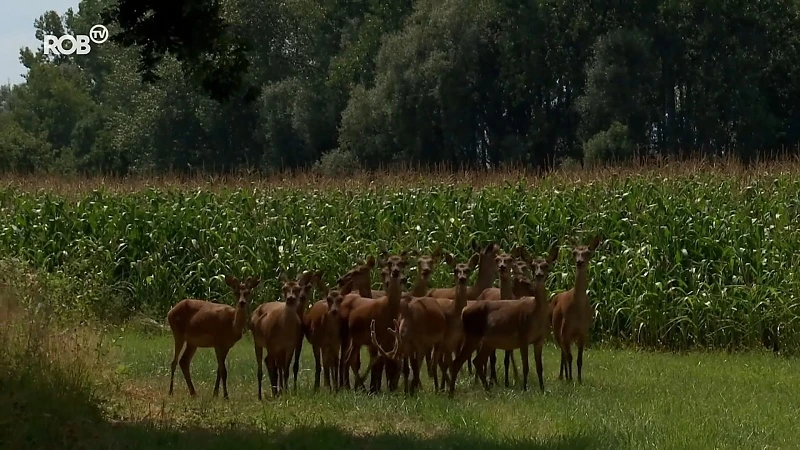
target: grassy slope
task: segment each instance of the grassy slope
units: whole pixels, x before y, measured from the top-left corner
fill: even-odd
[[[313,362],[308,346],[304,348],[298,394],[258,402],[256,398],[255,363],[249,335],[229,355],[230,402],[211,397],[216,367],[212,350],[199,351],[193,364],[193,378],[199,393],[198,399],[189,399],[180,372],[176,374],[176,396],[167,398],[171,337],[164,335],[149,337],[127,332],[117,340],[121,386],[114,411],[127,417],[147,416],[169,428],[156,431],[150,428],[126,427],[118,431],[137,448],[179,443],[194,448],[215,448],[225,442],[236,448],[288,447],[297,448],[463,448],[643,448],[798,448],[800,437],[792,428],[800,403],[800,393],[794,388],[800,379],[792,362],[764,353],[730,355],[720,353],[679,355],[600,349],[586,351],[584,384],[571,386],[556,380],[558,356],[553,346],[547,346],[544,360],[546,394],[499,388],[487,394],[462,376],[455,400],[429,392],[431,384],[423,375],[425,391],[414,399],[398,394],[373,397],[347,392],[336,395],[312,392]],[[167,431],[177,424],[190,430],[185,432]]]

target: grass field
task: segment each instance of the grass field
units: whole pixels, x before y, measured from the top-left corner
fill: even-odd
[[[736,354],[716,353],[675,354],[592,348],[586,353],[584,384],[557,381],[557,352],[548,344],[544,357],[546,392],[522,392],[516,387],[495,387],[488,394],[463,375],[453,399],[431,392],[431,382],[423,375],[424,391],[411,398],[399,393],[370,396],[363,393],[312,391],[313,361],[306,346],[302,357],[299,392],[256,400],[255,362],[249,334],[232,351],[228,359],[230,399],[214,398],[212,392],[216,366],[212,351],[198,351],[192,371],[199,397],[189,398],[180,373],[176,374],[176,394],[167,397],[172,336],[108,329],[103,352],[97,352],[94,345],[85,345],[86,359],[102,359],[84,373],[92,400],[71,394],[64,381],[49,386],[52,392],[30,392],[40,388],[23,382],[11,386],[24,389],[20,396],[48,402],[33,406],[29,414],[46,413],[55,420],[24,428],[10,427],[14,417],[5,417],[11,439],[24,437],[23,430],[36,436],[34,443],[46,436],[78,448],[179,448],[206,449],[226,447],[241,449],[283,448],[302,449],[355,448],[360,449],[410,449],[470,448],[483,449],[689,449],[729,448],[733,449],[798,448],[800,436],[794,429],[800,399],[797,363],[762,352]],[[6,448],[34,448],[11,445]]]

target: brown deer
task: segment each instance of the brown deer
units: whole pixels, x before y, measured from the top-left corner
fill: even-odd
[[[553,244],[547,258],[534,260],[531,265],[535,280],[535,284],[520,275],[517,278],[515,297],[521,297],[516,300],[478,301],[462,310],[462,320],[465,337],[464,343],[457,357],[451,366],[449,395],[454,395],[455,383],[460,368],[473,352],[477,350],[476,369],[485,389],[490,389],[486,377],[485,362],[494,349],[510,350],[519,349],[521,355],[523,378],[523,390],[527,390],[529,368],[528,361],[528,345],[533,344],[540,391],[544,392],[542,361],[541,357],[544,342],[550,332],[549,315],[550,311],[546,286],[546,279],[551,267],[558,255],[558,244]]]
[[[494,242],[490,242],[482,249],[475,239],[473,239],[471,244],[474,254],[478,254],[479,258],[477,279],[474,285],[468,287],[467,294],[467,300],[474,300],[486,289],[492,287],[497,274],[497,269],[494,259],[500,251],[499,245]],[[433,289],[428,292],[428,297],[454,299],[456,287],[451,288],[437,288]],[[471,362],[468,362],[468,368],[471,373],[472,370]]]
[[[424,357],[429,354],[436,345],[440,344],[444,337],[447,324],[445,314],[436,299],[429,297],[409,297],[407,301],[401,303],[399,321],[395,318],[395,327],[387,330],[394,336],[395,348],[390,352],[386,352],[378,341],[375,330],[375,319],[370,323],[370,333],[372,345],[377,349],[381,356],[390,361],[409,360],[412,376],[411,384],[409,389],[408,370],[404,366],[404,392],[413,395],[420,384],[419,372],[421,363]]]
[[[195,396],[196,392],[190,376],[190,366],[197,349],[213,347],[217,358],[217,373],[213,395],[218,396],[220,381],[222,382],[224,398],[228,399],[226,358],[230,350],[241,338],[247,324],[248,304],[253,290],[260,282],[259,277],[249,277],[242,283],[234,276],[226,275],[225,282],[233,291],[237,299],[236,307],[195,299],[184,299],[177,303],[167,314],[167,319],[174,337],[174,355],[171,365],[169,395],[173,395],[174,376],[181,352],[185,348],[180,359],[180,366],[191,396]]]
[[[341,345],[339,328],[340,324],[339,313],[344,297],[352,288],[352,281],[348,282],[342,289],[331,289],[320,279],[317,283],[318,288],[325,298],[315,303],[303,318],[304,331],[306,338],[311,345],[315,360],[315,375],[314,388],[315,392],[319,390],[321,372],[324,367],[324,379],[325,387],[332,390],[334,385],[339,389],[339,350]]]
[[[474,239],[472,243],[473,252],[479,255],[478,272],[477,279],[474,285],[468,287],[467,294],[467,300],[474,300],[486,289],[492,287],[497,274],[497,269],[494,259],[500,251],[499,245],[491,241],[485,248],[481,248]],[[450,288],[435,288],[430,290],[427,294],[428,297],[454,299],[456,288],[452,287]]]
[[[552,310],[552,323],[554,338],[561,351],[561,363],[559,373],[559,379],[563,379],[566,374],[569,381],[573,381],[571,344],[575,342],[577,349],[577,362],[578,382],[581,382],[584,347],[588,341],[588,335],[593,323],[593,310],[590,304],[587,292],[588,282],[588,263],[600,242],[599,236],[594,236],[588,245],[580,245],[573,243],[572,255],[576,266],[576,276],[575,285],[572,289],[554,295],[550,302]]]
[[[434,267],[440,260],[442,256],[442,249],[441,245],[437,245],[430,256],[426,255],[418,255],[418,252],[411,250],[410,255],[417,258],[417,277],[415,283],[410,292],[404,292],[401,301],[407,302],[416,297],[425,297],[429,289],[431,275]],[[438,384],[438,379],[433,362],[433,358],[432,350],[425,355],[426,368],[429,377],[433,378],[435,387]],[[400,373],[391,371],[392,364],[386,374],[388,382],[392,387],[397,385]],[[404,373],[407,373],[409,368],[409,359],[405,357],[402,363]],[[406,281],[403,281],[404,286]]]
[[[293,373],[294,390],[297,391],[297,380],[299,368],[299,362],[303,344],[303,338],[306,334],[302,332],[299,336],[297,345],[293,353],[294,358]],[[297,312],[302,324],[304,317],[307,312],[308,304],[307,289],[302,289],[300,298],[298,299]],[[322,279],[322,271],[317,271],[309,275],[303,274],[303,276],[308,278],[301,278],[300,283],[305,286],[313,283],[313,285],[319,285]],[[286,368],[287,374],[289,369],[288,364]]]
[[[349,335],[346,363],[354,372],[356,388],[362,385],[364,376],[360,375],[355,363],[355,358],[360,352],[361,346],[368,346],[370,361],[368,367],[373,374],[381,374],[384,364],[393,364],[393,361],[385,361],[383,357],[376,363],[375,359],[380,357],[377,350],[372,344],[370,333],[370,322],[375,319],[378,332],[378,341],[387,347],[392,338],[387,330],[398,316],[402,295],[402,276],[408,264],[408,251],[404,251],[399,255],[386,256],[382,253],[380,264],[383,268],[382,273],[387,285],[387,295],[361,305],[350,311],[348,323]],[[370,392],[376,392],[380,388],[376,383],[370,386]],[[394,386],[389,385],[390,390],[394,390]],[[379,375],[374,380],[379,379]]]
[[[478,296],[476,300],[494,301],[499,300],[509,300],[514,299],[513,293],[514,281],[514,274],[517,268],[515,258],[523,251],[521,246],[513,251],[514,255],[506,253],[499,253],[495,258],[495,262],[499,279],[499,288],[492,287],[486,289]],[[504,360],[505,378],[505,386],[509,388],[509,362],[513,366],[514,376],[518,381],[518,374],[516,365],[512,351],[506,351]],[[496,354],[493,350],[489,358],[490,374],[490,378],[493,383],[497,385],[496,362]]]
[[[298,336],[303,334],[302,324],[297,309],[301,297],[308,294],[313,284],[308,282],[312,276],[310,272],[304,272],[297,281],[292,281],[287,278],[285,273],[281,273],[282,291],[283,302],[270,302],[264,306],[263,313],[257,320],[253,328],[253,336],[255,355],[257,360],[258,398],[262,399],[262,388],[263,372],[262,359],[266,364],[271,384],[273,396],[277,396],[279,387],[282,392],[287,389],[289,375],[288,371],[292,355],[296,348]],[[266,358],[263,358],[263,351],[265,347],[267,351]]]
[[[440,367],[442,372],[442,383],[438,384],[434,377],[435,389],[444,390],[447,377],[447,373],[453,358],[460,349],[464,339],[461,317],[462,310],[468,305],[467,296],[469,277],[478,263],[480,255],[475,253],[466,264],[461,263],[456,264],[452,255],[446,253],[445,260],[452,267],[456,285],[455,299],[449,299],[437,298],[436,300],[444,312],[446,320],[445,333],[440,343],[435,346],[433,360]],[[436,366],[433,367],[435,375]]]

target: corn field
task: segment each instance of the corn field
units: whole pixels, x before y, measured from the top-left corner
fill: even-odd
[[[455,182],[432,183],[423,187],[394,187],[380,183],[361,189],[321,189],[277,186],[219,189],[149,188],[121,193],[98,189],[71,195],[7,186],[0,190],[0,251],[6,257],[19,258],[37,269],[90,280],[108,288],[106,295],[125,310],[161,316],[182,297],[196,297],[231,302],[221,275],[229,272],[241,277],[257,273],[265,280],[254,300],[259,302],[278,298],[278,275],[283,269],[291,275],[307,269],[322,269],[329,285],[356,263],[385,246],[389,251],[416,249],[425,254],[438,244],[464,262],[470,255],[470,240],[498,242],[505,251],[524,244],[532,254],[543,255],[553,241],[559,240],[563,248],[549,281],[550,292],[569,289],[575,276],[568,249],[571,237],[583,241],[598,233],[604,240],[591,262],[589,293],[597,311],[591,339],[619,341],[655,348],[745,348],[758,346],[764,329],[778,330],[783,348],[796,347],[800,298],[800,239],[798,213],[800,178],[791,173],[750,175],[697,171],[678,175],[631,174],[603,177],[581,183],[568,183],[553,175],[533,183],[520,179],[478,188]],[[441,263],[432,280],[432,286],[451,286],[451,272]]]

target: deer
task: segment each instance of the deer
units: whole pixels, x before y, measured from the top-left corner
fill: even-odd
[[[467,300],[474,300],[486,289],[492,287],[497,274],[497,268],[494,259],[500,251],[499,245],[494,242],[490,242],[482,249],[474,238],[471,243],[473,253],[479,255],[478,272],[476,281],[474,285],[468,287],[467,292]],[[455,299],[456,287],[451,288],[437,288],[431,289],[426,296],[437,298]],[[468,362],[468,369],[472,372],[470,362]]]
[[[480,255],[476,252],[466,264],[461,263],[456,264],[453,256],[449,253],[445,255],[446,262],[451,266],[456,282],[455,299],[436,298],[436,300],[444,312],[446,321],[444,337],[434,349],[434,361],[442,370],[442,384],[438,384],[435,377],[435,390],[444,390],[447,377],[447,373],[453,358],[460,349],[464,338],[461,317],[462,310],[470,303],[467,299],[468,284],[469,278],[479,261]],[[436,369],[434,365],[434,375]]]
[[[563,380],[565,375],[569,381],[573,381],[571,344],[575,342],[577,349],[577,376],[580,384],[582,376],[583,353],[593,321],[593,310],[590,304],[587,289],[589,280],[588,275],[588,265],[590,260],[600,243],[600,238],[596,235],[590,241],[588,245],[580,245],[573,241],[572,256],[576,266],[576,277],[574,287],[567,291],[555,294],[550,302],[554,340],[561,350],[561,363],[559,371],[559,380]]]
[[[304,334],[311,345],[315,361],[315,372],[314,391],[318,392],[320,385],[320,376],[324,367],[324,379],[325,387],[332,391],[334,384],[337,390],[341,387],[339,380],[339,351],[341,344],[339,330],[340,325],[339,312],[344,298],[352,288],[352,280],[348,281],[342,289],[330,289],[320,278],[317,282],[318,288],[325,298],[316,302],[305,315],[303,319]]]
[[[376,322],[373,318],[370,324],[370,335],[372,344],[385,359],[396,362],[400,359],[409,359],[412,375],[412,380],[409,388],[407,365],[404,369],[404,393],[413,395],[420,384],[419,372],[423,357],[430,354],[433,348],[444,339],[446,328],[446,315],[435,298],[427,297],[413,297],[407,296],[407,301],[401,303],[399,320],[394,318],[394,328],[386,328],[394,339],[395,346],[391,352],[385,351],[378,340],[375,330]],[[387,279],[389,274],[385,272]]]
[[[232,290],[237,299],[236,307],[198,299],[183,299],[170,309],[167,315],[167,320],[174,338],[174,355],[171,364],[169,395],[173,395],[175,368],[179,364],[185,379],[190,396],[195,397],[196,391],[191,379],[190,368],[191,362],[198,348],[214,348],[217,360],[217,372],[213,396],[218,396],[220,382],[222,383],[223,397],[228,399],[226,358],[230,350],[241,338],[247,324],[248,305],[253,291],[260,283],[260,278],[251,276],[242,282],[233,275],[225,275],[225,282]]]
[[[347,336],[349,311],[355,307],[365,303],[369,303],[369,299],[384,297],[386,291],[370,289],[370,279],[369,274],[375,263],[374,257],[370,257],[365,264],[350,271],[339,280],[340,287],[348,280],[352,280],[353,289],[359,290],[359,294],[351,294],[346,297],[342,307],[340,316],[343,322],[340,327],[343,331],[341,339],[343,343],[347,342]],[[440,260],[442,253],[441,244],[433,250],[430,256],[418,256],[418,252],[412,250],[408,252],[408,256],[417,257],[417,279],[411,291],[402,293],[401,301],[407,301],[409,295],[415,297],[425,296],[430,284],[430,278],[434,265]],[[385,368],[388,382],[392,387],[396,386],[400,375],[400,371],[395,371],[393,364]],[[429,376],[435,377],[431,357],[428,353],[426,360]],[[349,377],[347,371],[342,369],[340,373],[342,385],[349,386]],[[373,372],[371,384],[380,386],[379,374]],[[341,363],[347,360],[345,356],[346,347],[342,345]],[[406,276],[402,274],[401,279],[402,286],[406,285]],[[360,355],[357,355],[356,368],[360,367]]]
[[[258,388],[258,399],[262,400],[262,389],[263,373],[262,358],[266,365],[270,379],[273,398],[278,395],[278,389],[286,391],[288,383],[288,371],[292,356],[297,346],[298,335],[302,336],[303,330],[301,320],[297,310],[298,305],[302,296],[307,296],[312,286],[309,282],[313,275],[309,272],[305,272],[295,281],[289,280],[285,272],[281,272],[279,279],[283,284],[281,290],[283,302],[270,302],[263,306],[263,314],[257,319],[253,328],[253,337],[255,354],[258,366],[257,370]],[[266,347],[267,354],[263,359],[263,351]]]
[[[454,396],[455,382],[460,368],[473,352],[477,350],[476,369],[485,389],[490,390],[487,382],[485,364],[488,357],[494,349],[510,350],[519,349],[521,355],[523,378],[523,391],[527,391],[529,370],[528,355],[528,345],[533,344],[536,367],[540,390],[544,392],[542,356],[543,345],[550,333],[550,305],[545,283],[551,267],[557,259],[559,248],[557,243],[551,247],[547,258],[538,258],[530,264],[534,275],[535,283],[518,273],[514,295],[519,298],[515,300],[477,301],[463,309],[461,316],[465,335],[464,343],[457,357],[451,366],[449,395]]]
[[[386,256],[386,252],[381,254],[382,274],[386,284],[387,296],[364,303],[350,311],[348,320],[349,338],[347,346],[346,365],[353,370],[355,378],[355,388],[362,386],[365,375],[361,375],[355,362],[362,346],[368,346],[370,361],[368,368],[374,375],[373,381],[377,381],[385,363],[393,364],[393,361],[386,361],[379,355],[377,350],[372,344],[370,333],[370,323],[373,319],[377,322],[378,334],[378,340],[382,345],[387,345],[392,336],[386,331],[398,316],[402,295],[402,275],[408,265],[408,253],[407,249],[399,255]],[[373,382],[369,389],[371,393],[378,392],[379,386]],[[394,390],[394,386],[390,385],[389,389]],[[381,357],[381,361],[374,360]]]
[[[516,263],[515,259],[526,250],[522,247],[517,247],[511,254],[505,253],[499,253],[495,258],[495,262],[499,279],[499,288],[492,287],[486,289],[475,299],[479,301],[513,300],[514,275],[517,269]],[[516,365],[512,351],[506,351],[504,360],[505,378],[505,386],[509,388],[509,362],[513,367],[515,380],[519,378]],[[492,352],[489,359],[491,381],[497,385],[496,362],[496,353]]]
[[[297,389],[297,380],[299,368],[299,362],[303,344],[303,338],[306,333],[300,333],[296,347],[293,353],[294,358],[293,371],[293,378],[295,393]],[[307,290],[303,288],[296,309],[302,325],[303,319],[307,311],[308,299],[307,294]],[[322,271],[317,271],[310,275],[303,274],[306,278],[302,279],[301,284],[306,285],[313,283],[317,286],[322,279]],[[286,370],[288,374],[289,368],[287,365]]]

